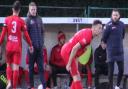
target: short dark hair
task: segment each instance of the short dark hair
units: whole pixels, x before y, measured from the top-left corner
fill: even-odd
[[[117,12],[120,13],[119,9],[115,8],[111,11],[113,12]]]
[[[13,7],[12,7],[15,11],[19,11],[21,9],[21,5],[20,1],[16,0],[18,1],[16,1],[13,3]]]
[[[59,32],[58,30],[58,34],[62,33],[64,32],[60,30]]]
[[[92,25],[102,24],[103,23],[99,20],[94,20],[93,24]]]

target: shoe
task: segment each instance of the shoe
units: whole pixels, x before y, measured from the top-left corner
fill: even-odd
[[[10,89],[11,87],[11,83],[8,83],[7,87],[6,88],[6,89]]]
[[[35,89],[33,86],[31,89]]]
[[[115,89],[121,89],[117,86],[115,86]]]

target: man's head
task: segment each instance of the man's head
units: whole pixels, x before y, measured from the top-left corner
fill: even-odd
[[[21,5],[20,1],[15,1],[12,8],[13,13],[18,14],[20,13]]]
[[[95,20],[92,25],[92,30],[93,36],[96,36],[102,32],[102,22],[99,20]]]
[[[64,44],[66,39],[65,34],[61,31],[59,31],[58,34],[58,41],[60,45],[63,45]]]
[[[29,5],[29,14],[32,16],[36,16],[37,14],[37,6],[35,2],[31,2]]]
[[[115,22],[119,20],[120,18],[120,13],[118,9],[113,9],[111,17],[112,21]]]

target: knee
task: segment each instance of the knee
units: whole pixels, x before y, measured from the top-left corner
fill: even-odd
[[[81,78],[79,74],[73,76],[73,80],[74,82],[79,81],[81,81]]]
[[[19,65],[17,64],[12,64],[12,69],[13,71],[18,70],[19,70]]]

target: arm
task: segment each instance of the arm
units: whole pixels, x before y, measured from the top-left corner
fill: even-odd
[[[7,30],[7,27],[3,27],[0,39],[0,46],[2,44]]]
[[[54,64],[55,58],[55,53],[54,49],[55,51],[54,46],[51,51],[50,60],[49,62],[51,66],[55,66],[52,64]]]
[[[41,22],[41,30],[43,41],[44,43],[44,25],[42,19],[43,18],[40,18]]]
[[[22,25],[22,31],[23,31],[26,42],[28,43],[31,48],[32,44],[32,43],[28,33],[26,24],[25,24],[23,20]]]
[[[109,24],[108,26],[107,24],[104,28],[104,30],[103,34],[102,39],[105,44],[107,43],[107,40],[110,34]]]
[[[80,43],[78,42],[72,49],[69,59],[68,63],[66,67],[66,68],[69,72],[71,64],[74,57],[75,57],[76,53],[81,47]]]
[[[125,26],[123,24],[123,40],[125,36]]]
[[[25,31],[23,31],[26,42],[28,43],[31,48],[32,44],[32,43],[28,33],[27,30]]]

